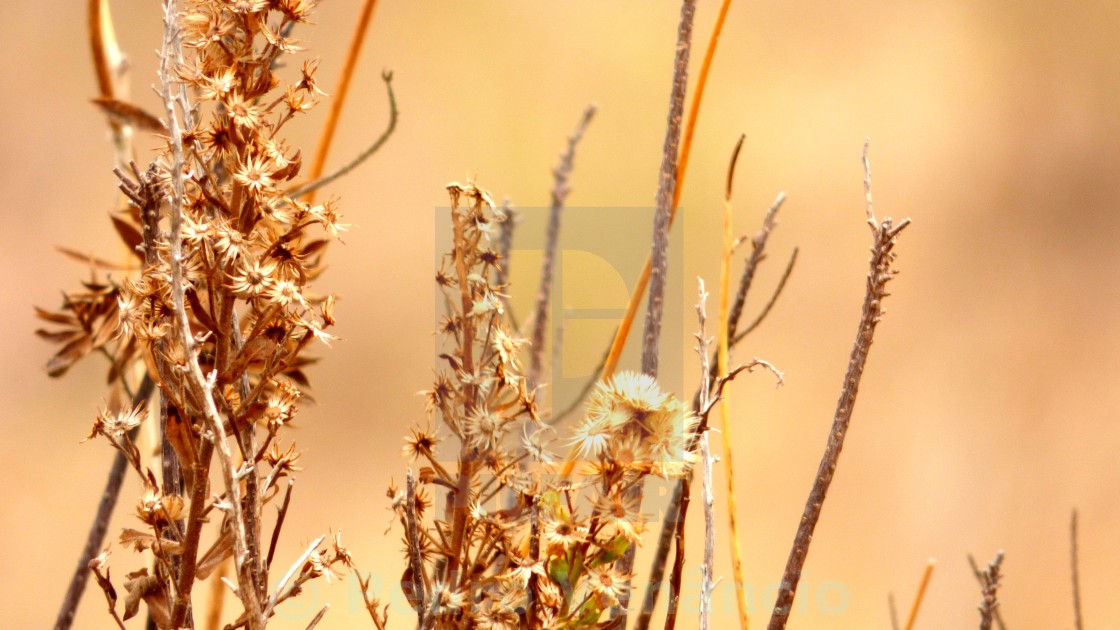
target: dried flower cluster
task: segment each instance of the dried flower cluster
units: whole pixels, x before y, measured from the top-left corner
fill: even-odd
[[[81,292],[67,294],[60,312],[40,311],[41,317],[61,328],[39,334],[64,345],[49,365],[51,375],[61,375],[77,360],[95,350],[111,360],[109,379],[135,400],[131,406],[116,401],[96,419],[91,436],[107,437],[145,481],[145,489],[135,511],[145,530],[126,529],[121,543],[152,553],[152,568],[130,574],[127,617],[138,612],[134,603],[144,598],[151,618],[159,628],[184,628],[192,617],[192,588],[232,557],[235,577],[230,585],[244,607],[234,626],[263,628],[277,605],[298,593],[303,582],[352,564],[337,538],[324,547],[320,538],[270,594],[269,571],[287,500],[284,479],[296,471],[300,453],[284,439],[283,428],[293,420],[308,382],[303,372],[312,340],[332,341],[334,297],[311,293],[327,243],[346,230],[333,200],[316,206],[285,194],[285,187],[300,174],[301,152],[288,146],[279,133],[290,120],[313,107],[322,93],[315,80],[316,62],[306,62],[290,82],[277,75],[279,57],[300,49],[290,35],[293,25],[308,21],[313,0],[195,0],[177,12],[169,1],[160,90],[166,104],[167,147],[146,170],[117,171],[130,204],[112,217],[119,234],[138,260],[118,278],[93,278]],[[162,475],[159,480],[135,443],[136,429],[148,418],[160,424]],[[271,537],[262,534],[263,507],[279,503],[282,514]],[[134,384],[141,377],[158,385],[159,407],[146,411],[147,397]],[[112,609],[116,599],[101,555],[95,567]],[[210,470],[217,461],[225,487],[210,489]],[[219,525],[204,535],[207,522]]]
[[[426,410],[457,439],[457,467],[445,467],[437,453],[438,429],[415,429],[403,448],[408,457],[425,461],[419,473],[420,489],[414,489],[411,475],[405,489],[389,488],[405,531],[405,550],[410,564],[401,581],[423,627],[467,628],[557,627],[593,627],[627,590],[630,576],[616,567],[616,562],[639,538],[645,522],[630,491],[648,475],[676,478],[686,472],[691,458],[684,446],[698,419],[673,396],[662,391],[652,377],[626,372],[597,386],[570,441],[587,464],[577,480],[555,476],[546,438],[554,430],[539,422],[533,392],[527,390],[517,353],[524,342],[509,330],[497,280],[503,262],[492,246],[506,217],[494,208],[488,194],[471,184],[449,184],[454,242],[435,277],[449,310],[439,327],[447,345],[432,389],[426,392]],[[448,490],[443,516],[423,521],[433,506],[427,490],[434,485]]]

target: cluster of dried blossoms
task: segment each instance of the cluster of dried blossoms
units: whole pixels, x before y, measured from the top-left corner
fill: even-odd
[[[63,345],[50,364],[50,373],[59,375],[81,357],[96,351],[111,359],[110,379],[134,400],[132,406],[120,403],[98,416],[91,433],[109,439],[146,483],[136,512],[145,530],[126,529],[121,543],[151,552],[152,567],[129,574],[126,614],[135,614],[141,598],[158,628],[189,626],[195,582],[216,573],[226,559],[233,558],[235,593],[244,608],[234,627],[263,628],[279,603],[297,594],[305,581],[351,565],[349,556],[337,541],[313,544],[272,591],[268,581],[277,537],[299,453],[281,431],[292,420],[307,382],[302,371],[311,341],[330,342],[334,299],[310,293],[326,243],[345,229],[333,202],[313,206],[283,192],[300,171],[301,157],[279,135],[285,124],[317,103],[316,63],[305,62],[297,78],[287,83],[276,74],[278,58],[299,48],[289,36],[293,25],[307,21],[311,0],[196,0],[177,13],[169,1],[161,80],[169,131],[165,151],[147,168],[117,173],[131,205],[112,217],[119,234],[139,260],[121,279],[91,280],[82,292],[68,294],[60,312],[39,311],[43,318],[62,327],[41,334]],[[134,442],[139,425],[148,417],[160,424],[162,472],[159,480]],[[102,555],[92,565],[113,609],[116,599]],[[281,517],[270,537],[261,522],[268,503],[281,506]],[[159,404],[145,412],[151,382],[158,388]],[[224,485],[210,488],[210,471],[217,461]]]
[[[546,446],[553,429],[539,421],[533,391],[528,391],[517,356],[523,342],[508,327],[497,279],[502,259],[490,244],[505,216],[495,209],[487,193],[472,185],[450,184],[453,242],[435,278],[449,310],[440,327],[447,348],[426,401],[430,427],[414,430],[406,440],[405,455],[424,461],[417,480],[410,473],[405,488],[389,488],[402,524],[408,565],[401,584],[423,628],[593,627],[604,622],[604,612],[625,597],[630,577],[615,564],[640,537],[644,523],[633,489],[648,475],[676,478],[686,473],[691,458],[685,445],[698,419],[646,375],[624,373],[598,386],[570,440],[586,464],[576,480],[558,475]],[[430,426],[434,418],[455,437],[459,451],[454,465],[448,465],[437,453],[439,431]],[[447,491],[441,517],[425,518],[433,506],[427,490]]]

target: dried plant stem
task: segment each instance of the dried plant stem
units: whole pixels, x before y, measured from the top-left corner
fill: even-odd
[[[720,403],[721,429],[721,442],[723,446],[723,458],[727,490],[726,497],[728,512],[732,567],[740,628],[746,630],[749,626],[742,566],[742,554],[737,522],[736,494],[734,488],[734,475],[729,400],[725,393]],[[729,367],[729,299],[732,247],[732,194],[735,166],[746,135],[741,135],[735,147],[728,170],[724,207],[718,326],[719,330],[717,368],[719,374],[726,374]]]
[[[981,571],[982,600],[979,606],[981,615],[980,630],[990,630],[995,612],[998,608],[999,604],[997,597],[997,592],[1000,585],[1001,575],[1000,570],[1004,555],[1003,551],[999,551],[985,570]]]
[[[246,521],[242,513],[240,482],[246,473],[252,474],[251,463],[238,473],[233,470],[233,460],[223,422],[215,404],[213,391],[214,381],[204,377],[198,361],[197,351],[185,306],[183,259],[181,230],[183,219],[185,157],[176,102],[186,98],[181,86],[174,83],[172,65],[180,56],[180,34],[175,0],[164,0],[165,35],[160,58],[160,89],[167,119],[172,158],[170,208],[170,247],[171,289],[176,330],[184,350],[187,381],[210,435],[218,450],[228,500],[226,504],[234,531],[235,562],[240,596],[245,606],[250,630],[262,629],[265,622],[254,577],[257,558],[250,556],[247,537],[255,532],[246,532]],[[183,106],[183,116],[190,116],[190,106]]]
[[[865,142],[863,154],[868,222],[874,238],[861,319],[826,446],[794,538],[769,624],[769,630],[780,630],[786,626],[812,537],[846,437],[860,382],[876,328],[883,314],[883,301],[887,296],[886,285],[895,273],[892,267],[896,237],[909,223],[908,218],[895,226],[889,217],[880,222],[875,218],[871,197],[870,170]]]
[[[687,517],[687,511],[681,511],[681,503],[691,481],[690,477],[677,482],[661,525],[661,532],[655,549],[645,596],[636,628],[648,628],[659,596],[667,564],[668,553],[678,521]],[[776,216],[785,199],[784,193],[780,193],[765,216],[762,227],[752,240],[752,252],[741,275],[735,303],[731,308],[727,319],[728,335],[735,338],[736,329],[757,267],[763,258],[769,235],[776,226]],[[717,366],[709,363],[707,382],[712,383],[718,378]],[[700,389],[693,401],[693,409],[699,412],[706,407],[700,402]],[[751,326],[757,326],[768,311],[768,307]],[[698,429],[698,434],[706,430],[706,423]],[[771,306],[776,299],[777,291],[770,301]],[[792,267],[792,263],[787,266],[787,276]],[[696,445],[692,442],[690,448]]]
[[[687,89],[688,63],[691,47],[692,30],[696,0],[683,0],[679,25],[669,110],[656,199],[656,210],[654,218],[650,259],[650,285],[642,347],[641,372],[657,379],[665,283],[668,264],[668,235],[673,212],[683,107]],[[618,563],[619,570],[626,576],[631,573],[636,553],[636,545],[631,545]],[[619,604],[615,609],[615,616],[625,628],[630,589],[626,588],[619,597]],[[629,498],[640,507],[642,488],[641,484],[635,484],[628,492]]]
[[[394,132],[398,121],[399,112],[392,85],[393,73],[387,71],[382,73],[382,79],[385,83],[390,107],[389,120],[381,135],[368,147],[349,162],[328,175],[320,177],[295,188],[288,194],[293,198],[298,198],[310,194],[319,189],[348,174],[380,150]],[[313,200],[309,197],[308,201]]]
[[[320,179],[323,173],[327,157],[332,143],[365,37],[376,5],[376,0],[364,0],[352,37],[347,55],[328,113],[327,119],[324,123],[314,159],[311,166],[310,177],[312,181]],[[312,204],[314,200],[314,189],[308,192],[305,201]]]
[[[904,630],[913,630],[919,611],[930,581],[935,567],[935,560],[930,559],[927,563],[922,576],[917,593],[911,607]]]
[[[419,625],[423,625],[427,599],[427,590],[424,578],[424,574],[415,504],[415,477],[410,469],[406,477],[406,535],[409,552],[408,559],[412,580],[411,588],[413,596],[417,596],[419,604],[416,608]]]
[[[708,433],[704,432],[700,437],[701,464],[702,476],[702,499],[704,511],[705,529],[705,538],[703,562],[701,569],[702,578],[700,600],[699,624],[701,630],[707,630],[710,625],[710,615],[712,595],[715,586],[714,573],[715,527],[715,518],[713,484],[713,459],[709,444]]]
[[[324,617],[330,608],[330,604],[325,604],[319,611],[312,619],[310,623],[306,626],[306,630],[313,630],[319,623]]]
[[[102,99],[119,99],[122,86],[115,79],[124,73],[123,56],[119,48],[115,35],[108,0],[88,0],[88,25],[92,56],[99,94]],[[118,168],[124,167],[131,157],[132,151],[130,129],[120,121],[110,117],[109,124],[115,150],[115,161]]]
[[[888,593],[888,604],[891,627],[892,630],[901,630],[899,623],[895,600],[893,593]]]
[[[1082,615],[1078,559],[1078,514],[1076,508],[1071,512],[1070,529],[1071,578],[1072,585],[1075,630],[1082,630],[1083,626],[1082,619]]]
[[[87,536],[86,543],[80,556],[55,622],[54,630],[67,630],[71,626],[90,574],[89,563],[101,550],[112,514],[120,494],[128,464],[127,458],[119,449],[115,455],[93,522]],[[132,399],[132,408],[136,408],[150,397],[154,388],[154,381],[146,372]]]
[[[681,147],[676,173],[669,223],[671,224],[677,210],[690,156],[692,142],[709,73],[722,29],[731,0],[724,0],[722,4],[700,68]],[[613,375],[626,344],[629,333],[650,280],[652,265],[652,256],[646,261],[635,288],[631,295],[626,312],[617,331],[604,366],[601,379],[605,381]]]
[[[975,577],[980,585],[984,586],[984,572],[981,570],[972,554],[968,554],[967,559]],[[1000,630],[1005,630],[1005,625],[1000,612],[998,608],[992,612],[993,613],[995,625]]]
[[[561,155],[560,162],[553,171],[554,186],[551,192],[551,203],[546,236],[546,243],[540,276],[537,298],[535,306],[528,378],[528,385],[531,390],[538,385],[541,372],[541,358],[543,354],[548,318],[549,299],[552,294],[553,269],[557,253],[560,221],[565,201],[570,191],[569,181],[573,167],[575,149],[596,111],[595,105],[591,105],[586,108],[576,129],[569,137],[566,151]]]
[[[197,571],[198,554],[201,531],[205,520],[203,516],[209,494],[209,474],[214,448],[213,442],[204,439],[199,446],[198,456],[193,463],[190,473],[192,481],[192,493],[187,521],[187,529],[183,544],[183,552],[171,617],[173,627],[180,627],[187,618],[190,610],[190,599]]]
[[[703,562],[701,568],[701,584],[699,624],[701,630],[707,630],[710,625],[711,600],[714,587],[715,520],[713,486],[713,458],[711,454],[707,430],[699,433],[702,477],[702,497],[705,520],[705,538]],[[701,381],[699,389],[700,408],[707,408],[710,404],[711,395],[710,366],[709,340],[706,336],[706,301],[708,296],[702,278],[699,282],[699,297],[697,308],[699,329],[697,334],[698,344],[697,351],[700,358],[701,370]],[[681,488],[689,488],[685,483]]]
[[[211,596],[205,620],[205,624],[203,627],[207,630],[218,630],[221,626],[221,615],[226,591],[222,578],[224,578],[228,560],[219,564],[211,582]]]

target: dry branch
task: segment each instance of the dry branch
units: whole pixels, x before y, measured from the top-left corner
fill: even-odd
[[[769,630],[781,630],[787,623],[811,540],[847,434],[859,386],[876,328],[883,314],[883,301],[887,296],[886,285],[895,275],[893,250],[899,233],[910,223],[907,218],[895,226],[889,217],[879,222],[874,215],[870,184],[870,170],[865,142],[863,154],[867,203],[867,221],[874,239],[861,318],[827,443],[794,538],[769,624]]]

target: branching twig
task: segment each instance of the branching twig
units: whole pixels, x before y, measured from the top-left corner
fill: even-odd
[[[384,131],[372,144],[352,160],[335,171],[325,176],[319,177],[294,189],[288,193],[290,197],[297,198],[307,195],[311,195],[315,191],[348,174],[376,153],[385,143],[394,132],[398,121],[399,114],[394,92],[392,86],[392,72],[382,72],[382,78],[386,86],[390,106],[389,121]]]
[[[406,537],[409,553],[408,558],[412,581],[411,588],[413,596],[417,598],[418,604],[416,608],[419,626],[423,624],[428,598],[424,574],[416,511],[415,495],[415,477],[410,469],[406,477],[406,503],[405,507],[406,531]]]
[[[769,624],[769,630],[780,630],[786,626],[812,537],[846,437],[860,382],[873,339],[875,329],[883,314],[883,301],[887,295],[886,286],[895,274],[892,264],[894,259],[893,249],[898,235],[910,222],[907,218],[895,226],[889,217],[879,222],[875,217],[871,200],[870,173],[865,142],[863,156],[864,160],[868,223],[872,231],[874,240],[861,319],[826,446],[792,545]]]
[[[551,204],[546,235],[546,243],[540,276],[538,292],[534,312],[533,332],[530,343],[530,362],[528,376],[528,386],[531,390],[536,387],[539,381],[541,370],[541,359],[545,342],[545,333],[548,323],[548,307],[552,289],[553,269],[557,252],[560,220],[566,198],[570,192],[569,181],[573,166],[575,149],[596,111],[595,105],[591,105],[586,108],[576,129],[568,139],[567,150],[561,155],[560,162],[553,171],[554,186],[551,192]]]
[[[982,587],[984,583],[983,571],[981,570],[972,554],[971,553],[966,556],[974,576]],[[995,625],[1000,630],[1005,630],[1005,625],[1000,611],[998,608],[993,611]]]
[[[999,604],[997,594],[1001,578],[1000,569],[1004,556],[1003,551],[999,551],[992,562],[988,566],[986,570],[981,571],[982,600],[979,606],[981,615],[980,630],[990,630],[994,614],[998,609]]]
[[[1072,585],[1075,626],[1075,630],[1082,630],[1083,626],[1082,621],[1082,616],[1078,559],[1078,515],[1075,508],[1071,513],[1070,528],[1071,579]]]
[[[888,604],[891,627],[892,630],[901,630],[899,623],[895,600],[893,593],[888,593]]]

